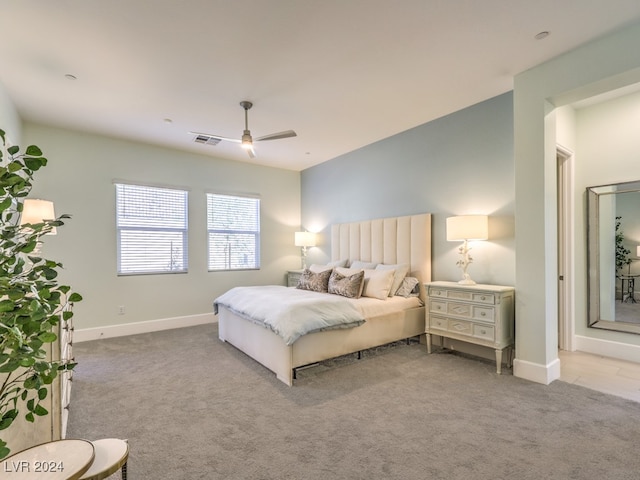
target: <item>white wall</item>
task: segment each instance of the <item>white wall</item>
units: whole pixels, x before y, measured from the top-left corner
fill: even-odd
[[[640,58],[637,54],[637,46],[640,41],[640,26],[636,25],[586,45],[516,76],[514,82],[514,129],[516,204],[516,285],[517,289],[516,312],[516,359],[513,372],[519,376],[543,383],[548,383],[559,377],[560,369],[557,354],[557,250],[556,147],[558,140],[557,122],[559,115],[555,108],[640,80]],[[581,211],[576,210],[576,224],[576,263],[580,261],[579,254],[584,242],[584,221]],[[584,308],[586,290],[576,288],[576,308]],[[621,177],[617,170],[602,177],[600,183],[607,183],[606,178]],[[582,280],[580,268],[576,265],[576,283]]]
[[[127,324],[129,329],[120,329],[119,333],[136,333],[135,323],[178,318],[178,325],[194,320],[212,321],[212,303],[215,297],[234,286],[271,283],[284,284],[286,270],[299,267],[299,249],[293,246],[293,237],[300,224],[300,177],[298,172],[228,161],[84,133],[30,124],[25,124],[23,141],[41,146],[50,164],[36,175],[32,196],[54,201],[57,215],[68,213],[73,217],[58,231],[58,235],[46,237],[43,252],[49,258],[62,262],[65,268],[61,280],[83,295],[84,300],[75,307],[76,332],[89,328],[92,335],[110,336],[114,331],[111,326]],[[189,188],[189,274],[116,276],[115,192],[113,179]],[[257,271],[208,273],[206,265],[206,206],[205,195],[207,191],[260,194],[261,200],[261,269]],[[125,315],[118,315],[119,306],[125,306]]]

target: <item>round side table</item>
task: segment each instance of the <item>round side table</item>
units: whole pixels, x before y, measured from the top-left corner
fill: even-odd
[[[41,444],[29,448],[8,457],[0,462],[0,471],[3,479],[40,480],[78,480],[87,471],[94,460],[94,445],[89,441],[77,439],[65,439]]]
[[[129,451],[127,441],[119,439],[109,438],[97,440],[92,442],[95,452],[95,457],[90,467],[80,478],[80,480],[102,480],[115,473],[118,469],[122,469],[122,480],[127,480],[127,463]]]

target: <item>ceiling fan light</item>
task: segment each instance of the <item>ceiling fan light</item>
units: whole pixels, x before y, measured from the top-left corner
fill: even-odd
[[[243,136],[242,134],[241,144],[242,148],[246,149],[250,149],[253,148],[253,143],[251,135],[250,135],[249,131],[245,130]]]

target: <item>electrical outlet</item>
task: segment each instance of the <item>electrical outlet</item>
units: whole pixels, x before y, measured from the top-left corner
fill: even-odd
[[[124,315],[125,313],[125,307],[126,306],[122,305],[118,307],[118,315]]]

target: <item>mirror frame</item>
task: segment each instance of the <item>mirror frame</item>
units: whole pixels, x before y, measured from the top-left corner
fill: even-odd
[[[588,302],[588,327],[629,333],[640,334],[640,324],[602,319],[600,309],[601,301],[600,294],[601,290],[600,279],[600,246],[599,237],[600,219],[599,200],[601,196],[629,192],[640,192],[640,181],[635,181],[615,184],[587,187],[587,252],[588,286],[587,290]]]

